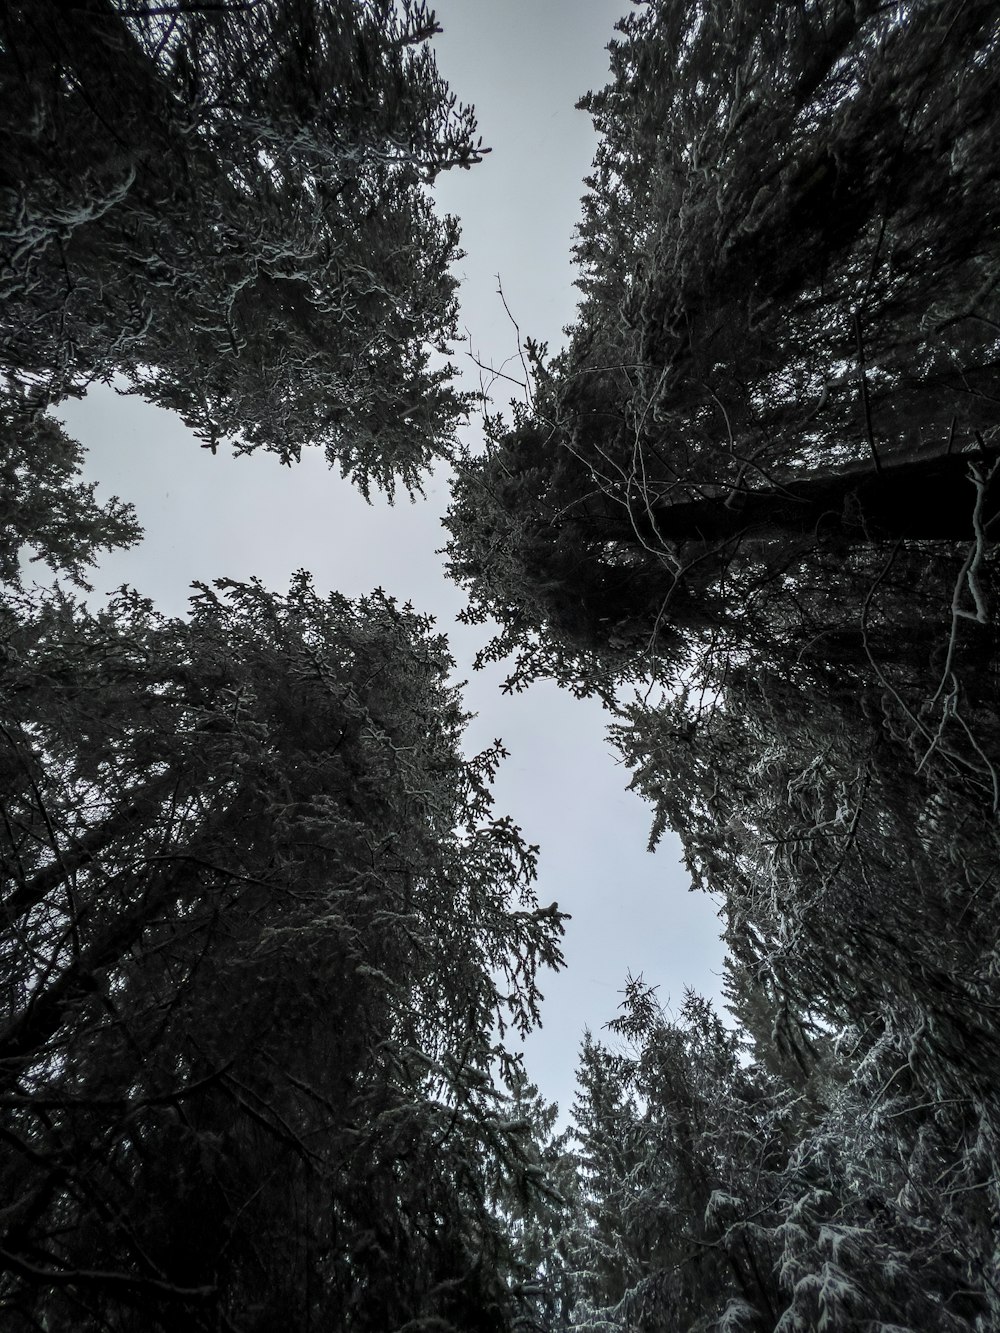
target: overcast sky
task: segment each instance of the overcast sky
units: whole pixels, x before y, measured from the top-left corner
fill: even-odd
[[[544,979],[543,1029],[526,1044],[527,1072],[566,1114],[571,1106],[578,1047],[585,1026],[596,1033],[615,1012],[628,970],[659,986],[662,1000],[678,1002],[686,985],[717,996],[722,955],[714,904],[689,890],[676,839],[666,839],[654,857],[645,851],[651,811],[626,789],[628,773],[614,761],[600,708],[542,684],[515,698],[500,694],[502,669],[473,674],[470,661],[487,634],[454,624],[462,597],[442,574],[440,515],[448,500],[445,476],[431,478],[424,501],[369,506],[313,453],[292,469],[263,454],[236,459],[202,450],[175,417],[99,388],[82,403],[65,403],[58,413],[89,448],[88,478],[135,504],[147,536],[139,548],[108,558],[94,581],[101,592],[127,582],[154,598],[162,611],[184,614],[191,581],[255,576],[281,590],[298,567],[312,570],[318,588],[356,596],[378,586],[434,615],[451,640],[469,711],[475,712],[467,747],[475,751],[500,736],[511,754],[496,784],[498,813],[509,813],[541,848],[539,898],[573,913],[565,943],[567,970]],[[497,273],[522,333],[558,347],[576,306],[568,251],[596,139],[589,118],[573,106],[582,93],[605,82],[607,43],[628,0],[440,0],[434,5],[444,32],[435,42],[440,68],[461,100],[475,104],[482,136],[493,151],[479,167],[439,179],[440,205],[463,219],[462,318],[481,357],[497,366],[517,354],[517,339],[496,293]]]

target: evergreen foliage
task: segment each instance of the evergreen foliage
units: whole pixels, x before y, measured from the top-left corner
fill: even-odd
[[[369,486],[417,488],[428,462],[446,453],[462,401],[448,385],[447,344],[456,324],[455,282],[447,268],[457,256],[457,223],[435,215],[427,188],[439,171],[480,160],[472,111],[459,106],[440,76],[425,40],[437,29],[431,12],[419,0],[292,0],[288,3],[136,5],[100,0],[66,6],[51,0],[5,4],[0,21],[0,87],[6,130],[0,198],[0,368],[45,405],[116,374],[151,401],[176,410],[207,447],[229,440],[241,451],[266,447],[288,463],[313,444],[367,493]]]
[[[563,914],[535,898],[535,851],[489,795],[502,747],[468,758],[448,647],[429,620],[384,594],[321,597],[303,572],[282,597],[253,582],[197,585],[188,619],[169,619],[129,588],[95,605],[62,587],[24,591],[22,563],[33,556],[81,590],[97,554],[139,538],[134,514],[80,481],[81,452],[46,411],[101,379],[175,409],[209,447],[267,448],[288,462],[313,442],[362,488],[416,487],[463,410],[442,360],[454,328],[457,225],[434,214],[428,190],[438,172],[479,159],[472,115],[446,89],[427,46],[435,16],[418,0],[11,2],[0,11],[0,87],[8,122],[0,179],[0,481],[0,1317],[12,1329],[557,1333],[981,1333],[1000,1324],[1000,1127],[997,557],[1000,16],[987,0],[644,1],[619,26],[608,87],[583,99],[602,134],[576,246],[582,304],[561,355],[528,342],[534,397],[509,423],[489,418],[486,455],[459,458],[447,550],[474,623],[496,622],[482,660],[513,658],[511,688],[546,675],[614,710],[613,738],[655,815],[650,843],[677,829],[694,883],[722,903],[728,1021],[692,992],[673,1016],[633,977],[604,1043],[585,1035],[571,1131],[524,1074],[509,1041],[538,1023],[541,970],[559,967]]]
[[[765,1037],[746,1045],[699,998],[689,993],[676,1020],[668,1019],[642,981],[629,983],[622,1015],[608,1026],[630,1043],[619,1055],[588,1041],[584,1046],[577,1116],[589,1202],[580,1242],[580,1331],[682,1329],[699,1333],[788,1333],[800,1330],[925,1330],[960,1333],[991,1326],[996,1318],[995,1239],[981,1204],[958,1203],[961,1193],[987,1186],[981,1176],[971,1187],[950,1162],[950,1135],[957,1127],[946,1107],[895,1094],[887,1108],[875,1078],[890,1052],[871,1050],[849,1077],[843,1053],[828,1041],[815,1047],[809,1087],[792,1085],[767,1067],[774,1053]],[[923,1119],[916,1146],[900,1153],[906,1134],[892,1123],[903,1115]]]
[[[897,541],[918,561],[922,542],[980,543],[996,513],[996,213],[1000,196],[993,113],[1000,87],[996,7],[964,0],[929,0],[906,8],[831,0],[797,6],[670,2],[644,4],[622,22],[608,88],[583,100],[602,136],[575,249],[583,298],[567,349],[547,366],[537,359],[534,401],[480,459],[464,460],[449,521],[452,572],[469,589],[469,617],[500,623],[491,653],[515,657],[515,681],[546,674],[596,689],[604,673],[675,676],[705,657],[716,680],[731,657],[794,661],[827,633],[859,634],[865,597]],[[960,591],[961,610],[983,618],[972,584]]]
[[[98,504],[95,485],[80,481],[85,452],[51,417],[39,415],[28,397],[12,388],[0,396],[0,567],[0,584],[19,585],[25,561],[44,561],[52,573],[64,576],[81,588],[87,588],[86,572],[102,552],[134,545],[142,536],[132,507],[113,497],[104,505]]]
[[[512,1242],[490,1200],[497,1180],[518,1193],[530,1217],[539,1170],[493,1086],[492,1073],[517,1078],[501,1034],[537,1021],[537,969],[559,965],[560,914],[536,908],[533,852],[509,821],[492,817],[489,785],[500,751],[465,760],[457,749],[465,716],[445,676],[452,662],[427,621],[379,594],[358,603],[318,597],[302,575],[284,598],[251,584],[200,589],[189,621],[166,621],[132,593],[94,614],[59,593],[5,612],[2,724],[4,786],[2,943],[3,1307],[8,1328],[395,1328],[423,1320],[441,1327],[507,1329],[515,1311]]]
[[[511,688],[548,675],[577,692],[598,692],[617,714],[613,733],[655,815],[652,843],[669,827],[681,834],[693,880],[722,902],[735,1033],[693,1000],[671,1021],[636,982],[615,1028],[632,1052],[585,1045],[577,1117],[583,1165],[577,1320],[587,1330],[985,1330],[999,1316],[995,1226],[1000,1053],[996,1029],[997,814],[1000,809],[995,541],[1000,491],[997,423],[997,96],[1000,89],[1000,26],[994,5],[937,0],[902,7],[828,0],[792,6],[650,1],[621,22],[608,87],[583,99],[602,135],[576,246],[582,301],[566,350],[550,362],[533,346],[533,402],[494,422],[486,455],[463,459],[449,519],[451,572],[469,591],[468,621],[499,626],[481,659],[512,659]]]

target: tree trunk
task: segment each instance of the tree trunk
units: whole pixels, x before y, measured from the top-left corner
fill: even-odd
[[[1000,485],[995,452],[980,450],[970,453],[886,459],[878,468],[874,461],[851,464],[836,472],[827,471],[790,479],[764,489],[740,492],[728,498],[708,497],[651,507],[649,513],[635,513],[640,532],[651,539],[674,543],[690,541],[713,542],[750,538],[827,537],[853,544],[904,539],[968,541],[976,536],[977,486],[972,475],[972,464],[979,464],[985,481],[978,516],[983,529],[1000,513]]]
[[[23,880],[0,901],[0,931],[7,931],[23,916],[42,903],[49,894],[63,884],[72,884],[76,872],[90,865],[115,843],[138,829],[151,827],[160,802],[179,784],[172,773],[151,782],[135,794],[129,802],[102,822],[86,831],[64,848],[52,847],[53,859],[29,878]]]

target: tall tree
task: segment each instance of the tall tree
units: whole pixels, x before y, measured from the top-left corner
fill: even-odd
[[[491,1189],[515,1247],[511,1286],[518,1303],[518,1328],[521,1333],[553,1333],[570,1328],[577,1288],[571,1251],[572,1220],[579,1201],[578,1160],[570,1145],[571,1131],[558,1125],[559,1109],[555,1103],[547,1103],[523,1071],[515,1073],[505,1105],[504,1131],[521,1136],[527,1165],[522,1175],[495,1174]]]
[[[447,270],[457,254],[457,223],[434,213],[428,189],[439,171],[479,160],[474,118],[448,91],[427,44],[437,25],[423,0],[309,0],[138,5],[100,0],[72,5],[27,0],[5,6],[0,22],[0,89],[6,121],[0,214],[0,368],[31,389],[42,406],[116,374],[152,401],[176,410],[207,446],[230,440],[241,450],[266,447],[288,462],[313,443],[362,487],[417,486],[428,461],[446,452],[462,401],[448,385],[447,344],[456,324],[455,281]]]
[[[646,689],[623,713],[617,737],[658,822],[680,831],[695,880],[723,899],[737,1008],[772,1045],[754,1074],[795,1088],[808,1113],[788,1130],[762,1200],[748,1190],[739,1165],[764,1149],[736,1053],[712,1065],[709,1027],[645,1022],[641,1057],[619,1080],[636,1092],[627,1143],[651,1143],[609,1190],[606,1223],[631,1206],[592,1326],[716,1328],[971,1328],[996,1318],[995,1193],[998,1113],[995,873],[1000,747],[996,724],[997,646],[997,215],[1000,187],[990,103],[1000,84],[1000,25],[993,5],[936,0],[900,7],[829,0],[786,6],[710,3],[646,3],[622,23],[608,88],[584,101],[602,133],[577,245],[583,300],[567,351],[548,366],[535,354],[535,400],[460,470],[450,519],[452,572],[469,590],[468,620],[500,623],[482,657],[514,656],[513,685],[546,674],[619,705],[622,680],[655,677],[667,687],[658,705]],[[837,1036],[849,1051],[831,1087],[817,1086],[816,1053]],[[722,1256],[746,1240],[764,1280],[742,1287]],[[687,1142],[676,1136],[690,1095],[702,1126]],[[722,1233],[708,1227],[716,1189]]]
[[[991,698],[942,679],[951,701],[940,712],[911,713],[891,678],[860,692],[855,681],[830,679],[825,693],[755,660],[719,694],[634,705],[617,733],[640,788],[657,806],[657,827],[679,828],[694,881],[723,899],[733,1009],[753,1029],[756,1057],[825,1115],[802,1141],[788,1189],[808,1192],[808,1161],[822,1162],[838,1183],[832,1221],[848,1219],[902,1283],[869,1274],[862,1282],[866,1310],[880,1289],[902,1302],[894,1322],[937,1328],[922,1301],[937,1300],[941,1328],[997,1302],[995,1236],[988,1218],[993,1199],[1000,1096],[997,1080],[995,830],[996,717]],[[800,1274],[804,1327],[824,1286],[823,1211],[802,1202],[814,1236],[804,1268],[790,1251],[788,1272]],[[833,1085],[817,1086],[817,1061],[835,1035],[844,1053]],[[881,1204],[867,1207],[869,1184]]]
[[[776,1180],[788,1154],[791,1099],[758,1071],[739,1068],[739,1037],[725,1028],[705,1003],[689,993],[677,1022],[670,1022],[642,980],[629,979],[622,1013],[608,1025],[615,1037],[629,1044],[617,1054],[590,1041],[585,1044],[579,1074],[580,1092],[575,1110],[587,1191],[589,1219],[581,1234],[581,1328],[702,1329],[725,1327],[724,1313],[737,1307],[748,1314],[741,1324],[730,1317],[729,1328],[754,1330],[772,1327],[777,1305],[773,1250],[764,1237],[765,1228],[740,1225],[744,1217],[761,1221],[770,1213]]]
[[[537,969],[560,964],[558,909],[539,909],[533,894],[534,853],[511,822],[493,817],[488,785],[501,751],[465,760],[458,747],[465,716],[446,677],[452,662],[427,620],[383,597],[321,599],[301,575],[284,598],[253,584],[200,589],[189,621],[166,621],[132,593],[93,613],[58,593],[4,612],[2,898],[0,905],[3,1234],[0,1243],[0,1298],[8,1327],[146,1329],[398,1328],[429,1320],[436,1327],[507,1329],[517,1309],[512,1242],[490,1200],[497,1178],[529,1202],[539,1189],[530,1142],[499,1108],[492,1073],[516,1075],[502,1035],[537,1020]]]

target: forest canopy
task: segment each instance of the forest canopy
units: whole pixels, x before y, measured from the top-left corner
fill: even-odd
[[[997,724],[998,302],[1000,24],[993,4],[934,0],[903,6],[856,0],[784,5],[652,2],[621,20],[608,86],[582,100],[601,136],[575,246],[581,302],[565,348],[551,359],[534,344],[529,402],[492,421],[486,453],[461,460],[448,519],[450,570],[469,595],[464,619],[492,633],[480,660],[509,662],[509,689],[546,677],[607,701],[619,750],[655,811],[651,842],[678,831],[694,883],[723,902],[730,1029],[695,996],[673,1017],[636,978],[606,1046],[587,1039],[576,1118],[583,1173],[575,1327],[654,1330],[981,1329],[997,1322],[996,1178],[998,1034],[995,1026],[1000,735]]]
[[[998,571],[1000,340],[1000,16],[987,0],[642,1],[618,25],[607,86],[582,100],[600,135],[574,249],[581,304],[560,352],[527,340],[528,401],[488,420],[486,450],[455,444],[468,401],[453,384],[458,223],[435,210],[434,179],[483,158],[474,118],[437,73],[434,13],[418,0],[13,1],[0,11],[0,89],[8,132],[0,152],[0,874],[0,1315],[14,1330],[584,1333],[983,1333],[1000,1323],[1000,1179]],[[507,661],[515,690],[544,677],[606,703],[612,740],[652,813],[651,845],[677,831],[693,886],[719,901],[727,948],[722,1012],[691,991],[674,1012],[633,975],[602,1037],[584,1032],[569,1124],[529,1080],[516,1041],[539,1023],[545,973],[559,968],[565,913],[536,889],[538,850],[492,802],[502,743],[471,755],[447,642],[428,617],[384,592],[322,595],[304,570],[280,594],[251,579],[197,583],[187,617],[167,617],[137,590],[87,596],[95,561],[140,539],[137,515],[82,480],[82,451],[51,414],[69,397],[108,382],[177,413],[207,447],[270,451],[289,464],[312,444],[361,489],[415,489],[435,459],[455,462],[447,560],[488,640],[480,661]],[[32,554],[56,577],[39,589],[23,573]]]

